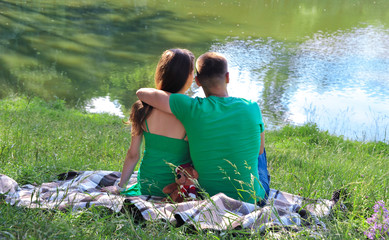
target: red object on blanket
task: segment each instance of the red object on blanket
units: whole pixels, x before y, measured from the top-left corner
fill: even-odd
[[[193,185],[181,185],[180,187],[180,191],[183,195],[191,198],[196,199],[197,195],[197,191],[195,186]]]
[[[163,192],[169,195],[171,197],[167,199],[177,203],[182,202],[186,200],[195,200],[198,195],[196,185],[195,187],[198,177],[198,172],[193,168],[192,164],[188,163],[189,164],[184,164],[177,167],[175,171],[176,173],[176,181],[164,187]]]

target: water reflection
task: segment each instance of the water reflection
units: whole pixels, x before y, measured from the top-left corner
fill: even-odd
[[[152,86],[154,70],[160,54],[168,48],[180,47],[192,50],[196,56],[208,50],[223,52],[230,61],[231,81],[229,91],[232,96],[242,96],[258,101],[261,106],[269,128],[275,128],[288,122],[297,123],[314,121],[323,129],[350,137],[363,135],[368,139],[387,140],[388,112],[388,51],[389,3],[384,0],[369,1],[307,0],[292,1],[286,0],[208,1],[146,0],[132,1],[110,0],[55,1],[49,0],[19,1],[0,0],[0,98],[14,93],[41,97],[48,100],[57,98],[64,99],[70,105],[83,106],[90,101],[97,103],[96,109],[109,103],[112,109],[118,109],[126,112],[136,99],[135,92],[140,87]],[[189,94],[202,94],[193,86]]]
[[[104,97],[92,98],[89,102],[85,107],[86,111],[93,113],[106,113],[124,118],[124,113],[123,115],[122,107],[118,100],[114,100],[112,101],[109,96]]]
[[[42,0],[30,2],[16,2],[0,0],[0,98],[8,95],[12,92],[38,96],[48,99],[60,98],[65,100],[71,105],[82,104],[93,98],[119,92],[118,97],[121,101],[123,87],[108,81],[120,75],[124,76],[136,72],[138,68],[148,68],[149,64],[155,66],[158,55],[166,49],[176,45],[177,41],[183,40],[194,49],[200,46],[204,49],[210,39],[203,36],[201,41],[191,38],[195,26],[187,19],[177,16],[174,11],[161,9],[145,4],[119,1],[115,2],[107,1],[83,1],[53,2],[49,0]],[[127,106],[136,100],[132,91],[126,93],[127,98],[122,102]],[[153,78],[136,80],[142,82],[144,86],[151,86]],[[174,27],[179,22],[179,29]],[[180,44],[183,48],[186,44]]]
[[[389,127],[389,28],[367,26],[363,28],[355,28],[348,31],[339,31],[330,34],[324,33],[318,33],[300,45],[296,54],[291,60],[290,70],[291,74],[290,80],[298,89],[290,98],[291,121],[299,123],[309,121],[316,122],[321,128],[340,135],[355,139],[380,140],[388,139]]]
[[[229,88],[230,95],[248,98],[260,102],[267,124],[271,128],[281,125],[286,122],[301,124],[307,122],[316,122],[319,127],[332,133],[354,139],[387,141],[389,136],[389,28],[367,26],[346,31],[339,31],[330,34],[320,32],[300,43],[278,42],[272,39],[246,40],[229,39],[227,44],[216,44],[212,46],[211,50],[220,52],[225,55],[229,62],[231,81]],[[203,96],[201,89],[196,89],[195,96]]]

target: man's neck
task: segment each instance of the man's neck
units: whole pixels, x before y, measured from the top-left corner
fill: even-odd
[[[204,89],[203,87],[204,92],[206,97],[214,96],[219,97],[229,97],[227,89]]]

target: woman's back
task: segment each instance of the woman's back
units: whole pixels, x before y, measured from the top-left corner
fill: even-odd
[[[143,133],[145,140],[145,149],[143,158],[140,164],[138,176],[138,185],[122,193],[131,196],[140,194],[144,195],[165,196],[162,189],[169,184],[175,181],[175,176],[174,171],[175,167],[184,164],[191,162],[190,158],[188,142],[184,139],[186,136],[184,126],[171,114],[165,113],[156,109],[153,109],[149,117],[146,119]]]
[[[161,111],[157,109],[153,109],[150,115],[147,119],[147,128],[145,123],[144,127],[143,125],[143,130],[149,132],[153,134],[159,135],[171,138],[182,139],[184,139],[186,135],[185,130],[181,122],[172,114],[166,113]]]

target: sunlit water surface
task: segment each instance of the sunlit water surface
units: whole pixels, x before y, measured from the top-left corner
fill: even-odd
[[[210,50],[223,53],[229,61],[229,67],[232,81],[229,87],[230,96],[244,97],[259,102],[263,109],[265,118],[271,127],[281,126],[285,123],[302,124],[308,122],[316,123],[319,127],[332,133],[353,139],[366,140],[387,140],[389,136],[389,29],[368,26],[344,31],[338,31],[332,34],[318,33],[292,48],[286,44],[269,39],[263,40],[250,40],[244,41],[231,39],[227,44],[215,44]],[[271,86],[278,83],[271,81],[272,72],[279,71],[285,71],[285,78],[282,86]],[[204,96],[201,90],[196,89],[195,96]],[[270,91],[278,91],[276,95],[266,93]],[[274,119],[275,112],[279,116]]]

